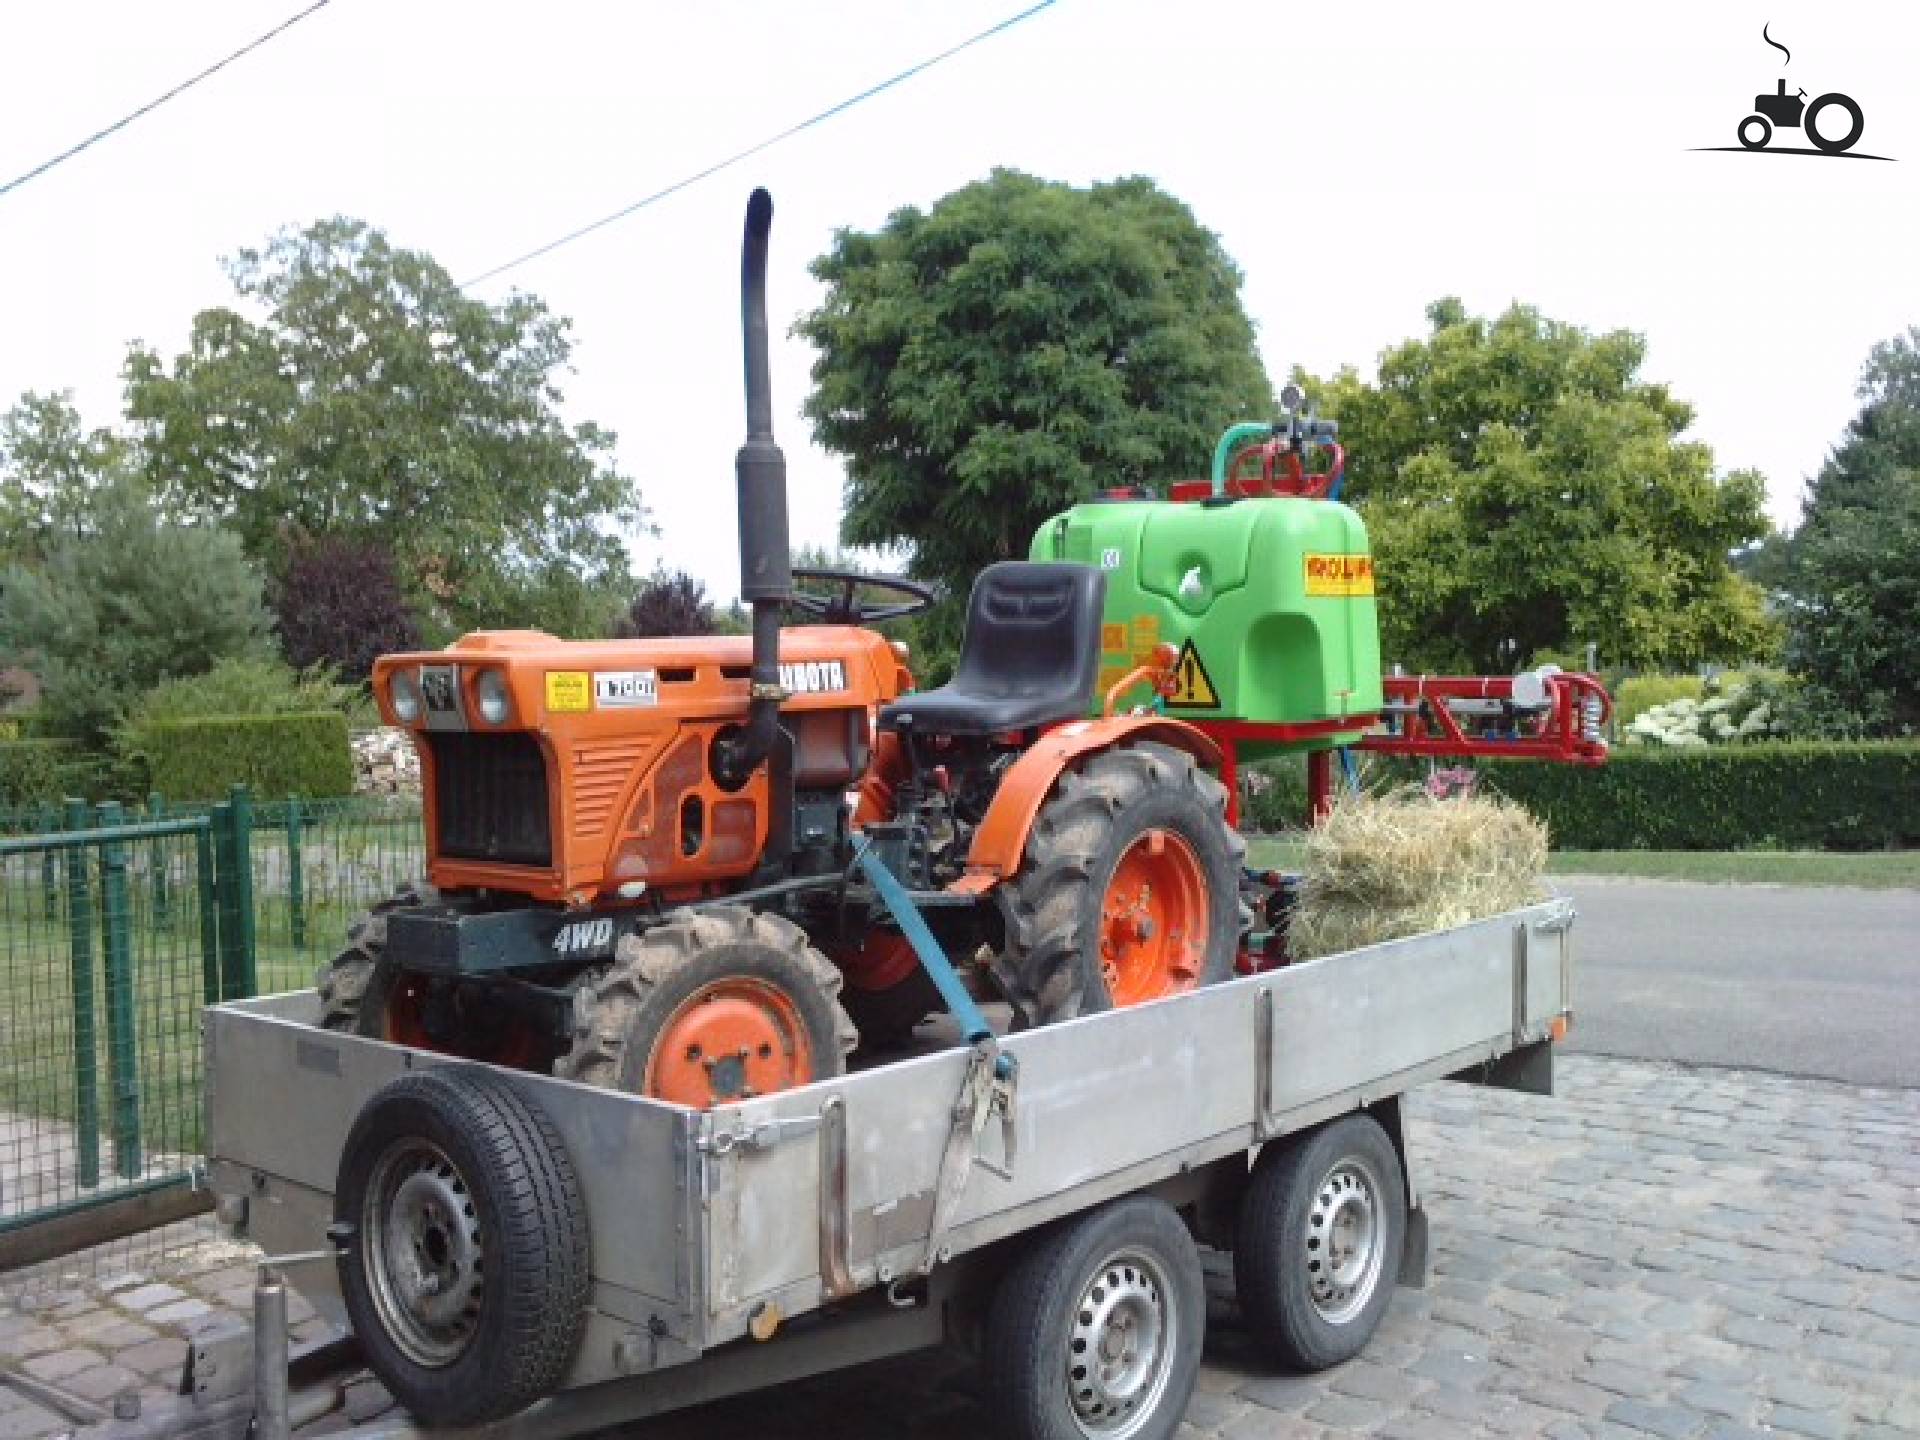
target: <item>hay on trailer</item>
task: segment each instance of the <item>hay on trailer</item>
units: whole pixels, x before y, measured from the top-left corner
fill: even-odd
[[[1434,799],[1415,786],[1385,794],[1341,797],[1327,820],[1309,832],[1302,862],[1302,884],[1288,928],[1288,952],[1294,960],[1304,960],[1482,919],[1544,898],[1548,839],[1544,826],[1516,804],[1493,796]]]

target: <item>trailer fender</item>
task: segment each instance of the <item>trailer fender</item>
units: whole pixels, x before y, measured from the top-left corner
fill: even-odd
[[[1396,1094],[1373,1104],[1366,1109],[1386,1132],[1399,1158],[1406,1210],[1406,1236],[1397,1283],[1406,1288],[1425,1289],[1429,1268],[1429,1243],[1428,1220],[1414,1176],[1401,1097]]]
[[[962,893],[981,895],[1019,871],[1032,825],[1062,773],[1093,754],[1139,740],[1151,740],[1186,751],[1209,770],[1219,767],[1222,753],[1217,744],[1193,725],[1155,715],[1105,717],[1063,724],[1043,736],[1008,770],[972,840],[965,874],[949,888]]]

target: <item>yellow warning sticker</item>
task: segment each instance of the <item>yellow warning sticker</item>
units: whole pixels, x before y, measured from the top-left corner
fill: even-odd
[[[1217,708],[1220,704],[1218,693],[1193,642],[1190,638],[1185,642],[1173,667],[1176,689],[1165,700],[1167,708],[1208,709]]]
[[[1373,562],[1371,556],[1308,552],[1304,558],[1304,575],[1305,591],[1308,596],[1333,597],[1371,596],[1375,593]]]
[[[549,713],[582,713],[592,710],[592,680],[589,672],[547,672],[545,678],[545,692],[546,708]]]
[[[1128,627],[1122,623],[1103,623],[1101,631],[1102,637],[1101,648],[1103,652],[1117,653],[1126,651],[1128,644]]]
[[[1158,617],[1150,615],[1134,617],[1130,623],[1130,649],[1137,663],[1145,663],[1151,652],[1160,640]]]

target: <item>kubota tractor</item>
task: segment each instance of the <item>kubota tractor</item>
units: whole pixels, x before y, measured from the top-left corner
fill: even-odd
[[[949,956],[991,956],[972,979],[993,981],[1026,1025],[1180,992],[1231,974],[1238,946],[1242,840],[1229,824],[1217,746],[1192,727],[1158,714],[1093,716],[1107,575],[1079,563],[1006,563],[987,568],[974,584],[957,672],[948,686],[916,693],[901,649],[869,626],[922,608],[931,596],[917,584],[828,571],[797,572],[830,593],[796,591],[790,572],[784,460],[771,434],[764,276],[772,200],[758,190],[748,208],[742,264],[748,439],[736,458],[743,599],[752,605],[752,635],[576,643],[525,630],[471,633],[443,651],[384,656],[372,680],[385,720],[412,730],[421,755],[429,884],[408,889],[363,918],[319,982],[327,1026],[704,1106],[841,1074],[855,1044],[886,1045],[940,1005],[875,871],[897,880]]]
[[[743,263],[748,439],[736,458],[743,598],[753,606],[752,636],[571,643],[524,630],[469,634],[444,651],[383,657],[373,675],[384,718],[413,731],[422,759],[429,885],[407,889],[363,919],[318,982],[328,1026],[705,1107],[841,1073],[854,1046],[885,1049],[942,1004],[949,955],[1029,1026],[1176,994],[1281,957],[1279,940],[1242,922],[1276,914],[1277,880],[1245,875],[1230,799],[1238,759],[1306,750],[1316,811],[1327,803],[1333,748],[1359,746],[1414,755],[1486,753],[1598,763],[1606,698],[1592,678],[1551,673],[1485,678],[1382,677],[1365,527],[1338,498],[1345,464],[1331,423],[1304,416],[1293,392],[1282,423],[1233,426],[1220,441],[1211,481],[1175,486],[1167,499],[1117,488],[1042,525],[1028,561],[991,565],[973,585],[958,668],[947,686],[915,692],[903,651],[869,626],[919,610],[931,596],[911,581],[789,569],[784,461],[771,433],[764,289],[771,200],[759,190],[748,207]]]

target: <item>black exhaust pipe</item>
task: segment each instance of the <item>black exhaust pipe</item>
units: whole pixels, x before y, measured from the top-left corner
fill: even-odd
[[[787,511],[786,465],[772,432],[766,293],[766,265],[773,204],[769,192],[760,187],[749,197],[742,252],[742,321],[744,337],[747,437],[736,458],[741,598],[752,607],[752,653],[748,723],[715,748],[715,778],[723,787],[737,790],[766,758],[775,744],[778,709],[786,696],[779,682],[778,653],[781,613],[792,592]]]

